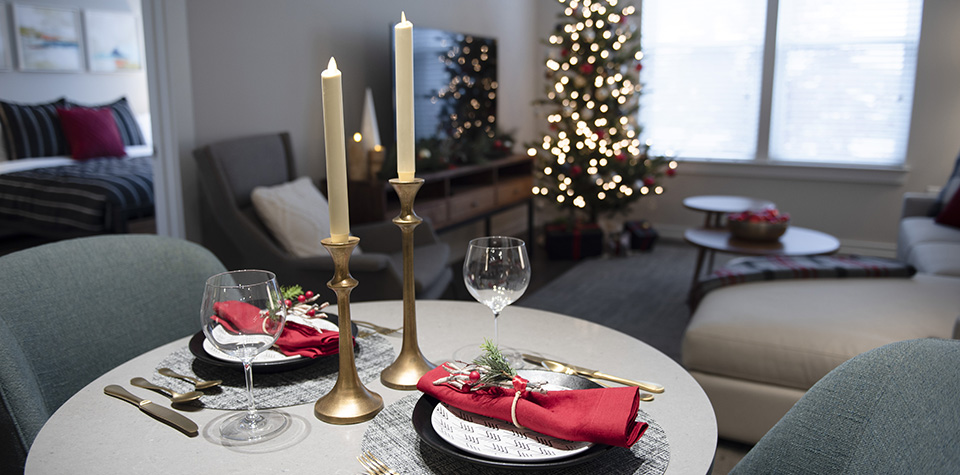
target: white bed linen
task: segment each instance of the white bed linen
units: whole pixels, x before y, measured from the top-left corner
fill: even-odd
[[[67,165],[78,163],[70,157],[62,156],[48,157],[26,158],[16,160],[0,161],[0,174],[4,174],[43,168]],[[130,146],[124,147],[127,156],[132,157],[141,157],[153,155],[153,148],[149,145],[142,145],[140,146]]]

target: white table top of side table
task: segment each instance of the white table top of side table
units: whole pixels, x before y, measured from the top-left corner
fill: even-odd
[[[748,210],[761,209],[775,206],[772,201],[747,197],[718,195],[705,195],[701,196],[694,196],[683,199],[683,204],[686,208],[697,211],[715,213],[735,213]]]
[[[330,425],[315,419],[312,403],[282,409],[292,417],[291,429],[275,439],[246,447],[226,447],[219,442],[216,425],[233,411],[205,409],[184,413],[201,427],[199,437],[190,438],[140,412],[136,407],[102,393],[105,385],[117,384],[169,408],[169,404],[155,393],[130,386],[127,381],[136,376],[149,377],[163,358],[188,344],[185,337],[142,354],[101,376],[69,399],[45,424],[29,452],[25,473],[29,475],[61,473],[185,474],[248,473],[262,474],[287,473],[357,474],[363,469],[356,460],[368,422],[351,425]],[[634,338],[598,324],[550,312],[511,306],[503,311],[500,322],[500,345],[514,347],[630,378],[660,382],[667,390],[641,406],[665,429],[671,449],[668,474],[706,474],[711,467],[717,443],[717,427],[712,405],[699,385],[681,366],[654,348]],[[418,342],[425,357],[436,363],[448,360],[456,350],[493,332],[492,313],[479,303],[456,301],[417,301]],[[382,301],[351,305],[352,318],[390,327],[402,326],[402,301]],[[386,406],[414,392],[391,390],[375,380],[366,386],[382,396]],[[399,354],[401,335],[387,335]]]

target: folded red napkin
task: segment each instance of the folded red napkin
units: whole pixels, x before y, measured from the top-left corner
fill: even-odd
[[[298,355],[310,358],[320,356],[337,354],[339,350],[339,331],[322,331],[310,326],[288,321],[285,326],[275,345],[279,351],[288,356]],[[230,331],[235,333],[246,332],[263,332],[264,319],[260,315],[260,310],[256,307],[245,302],[236,301],[214,302],[215,315],[210,317]]]
[[[543,434],[571,441],[586,441],[630,448],[647,429],[648,423],[635,421],[640,402],[638,387],[618,387],[579,390],[549,391],[546,395],[529,391],[517,401],[516,414],[517,422],[522,426]],[[416,385],[419,390],[441,401],[466,411],[506,421],[512,423],[511,410],[516,390],[496,387],[484,388],[473,392],[466,388],[459,390],[447,384],[434,385],[435,381],[450,375],[441,365],[425,374]]]

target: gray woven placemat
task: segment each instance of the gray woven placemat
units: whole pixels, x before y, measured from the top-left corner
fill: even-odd
[[[422,394],[417,393],[408,396],[388,406],[375,417],[365,432],[361,444],[361,449],[372,453],[392,469],[403,474],[454,474],[462,475],[499,473],[500,470],[454,458],[421,442],[411,422],[412,411]],[[664,473],[669,462],[669,446],[665,432],[648,414],[640,409],[637,420],[648,422],[649,427],[640,440],[629,449],[614,447],[605,453],[582,464],[567,467],[561,470],[551,469],[550,474],[592,475],[597,474],[625,474],[658,475]],[[518,473],[514,469],[504,473]]]
[[[261,409],[293,406],[314,401],[331,390],[338,376],[339,360],[338,356],[327,356],[308,366],[293,370],[274,373],[253,373],[253,392],[257,408]],[[161,361],[155,368],[168,367],[181,374],[208,380],[221,378],[223,385],[207,390],[197,403],[207,408],[231,410],[245,409],[247,405],[245,381],[242,369],[235,369],[213,366],[196,359],[187,346],[174,352]],[[377,379],[381,371],[395,360],[396,354],[392,344],[383,336],[374,334],[356,340],[355,359],[360,380],[365,384]],[[178,392],[186,392],[195,389],[191,383],[153,373],[149,380]]]

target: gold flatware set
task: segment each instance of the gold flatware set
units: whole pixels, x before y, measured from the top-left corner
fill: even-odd
[[[658,384],[644,381],[637,381],[611,375],[595,370],[553,360],[530,354],[522,354],[523,359],[528,362],[541,366],[551,371],[561,373],[605,380],[615,382],[629,386],[635,386],[642,390],[654,393],[659,394],[664,392],[664,387]]]
[[[142,411],[192,437],[198,435],[198,427],[193,421],[173,410],[156,404],[149,400],[139,398],[118,385],[109,385],[104,388],[104,393],[110,396],[115,397],[135,405]],[[130,380],[130,384],[139,387],[152,390],[160,393],[169,398],[172,404],[181,404],[199,399],[204,394],[196,390],[181,394],[163,386],[156,385],[141,377],[135,377]],[[223,382],[219,380],[205,381],[192,377],[178,374],[168,368],[162,368],[157,372],[165,376],[188,380],[194,383],[197,389],[206,389],[220,385]]]
[[[357,457],[357,459],[368,473],[370,475],[399,475],[397,471],[392,470],[371,453],[365,451],[362,455]]]

